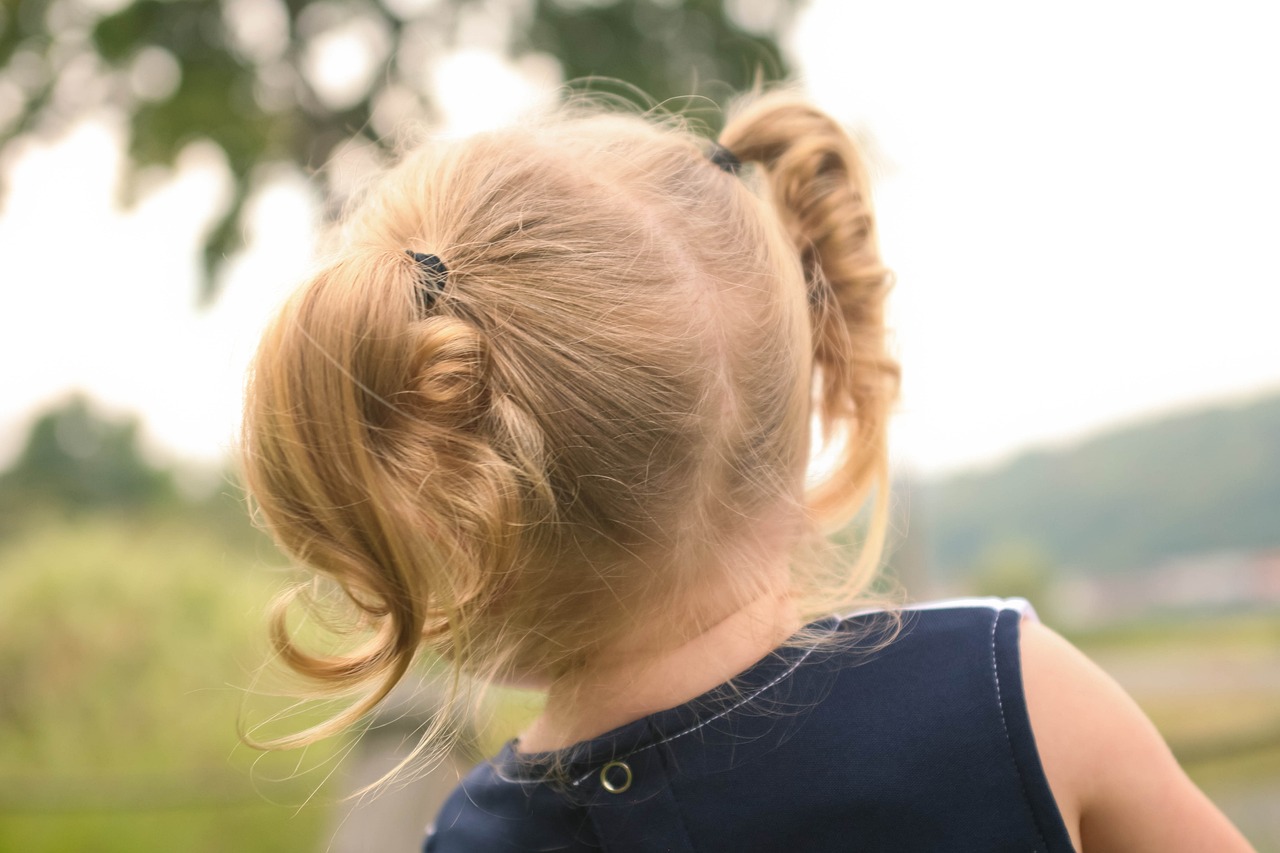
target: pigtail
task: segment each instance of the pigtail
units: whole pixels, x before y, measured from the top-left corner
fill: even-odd
[[[471,321],[451,314],[444,298],[423,308],[414,261],[397,250],[361,252],[322,272],[289,303],[261,342],[248,390],[242,441],[242,469],[260,520],[287,554],[338,584],[356,617],[345,632],[362,637],[354,648],[335,654],[304,650],[286,626],[286,611],[299,592],[291,591],[276,602],[269,635],[278,660],[315,687],[312,696],[356,696],[345,710],[315,727],[260,745],[273,748],[295,747],[344,730],[377,705],[404,676],[423,647],[461,666],[480,654],[473,618],[499,596],[521,549],[520,532],[528,507],[547,495],[537,431],[491,391],[488,339]]]
[[[815,519],[828,530],[847,521],[874,491],[874,507],[864,554],[869,565],[877,561],[887,521],[887,421],[899,389],[899,366],[887,349],[884,310],[892,276],[880,259],[866,167],[852,139],[832,118],[796,97],[781,93],[762,97],[730,121],[719,141],[742,161],[759,164],[769,197],[800,258],[808,290],[814,346],[816,414],[822,428],[823,446],[817,452],[828,461],[821,479],[811,486],[806,501]]]

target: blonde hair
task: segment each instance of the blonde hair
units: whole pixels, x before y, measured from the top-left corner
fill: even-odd
[[[449,662],[454,690],[463,672],[489,678],[562,674],[638,625],[671,615],[708,584],[748,591],[758,580],[728,572],[733,548],[751,547],[766,516],[780,515],[809,530],[834,530],[875,495],[860,559],[834,586],[811,590],[813,578],[798,567],[792,583],[814,612],[857,597],[871,581],[887,523],[886,421],[898,389],[898,367],[886,349],[883,313],[890,277],[880,260],[864,165],[851,139],[832,119],[791,94],[762,95],[730,118],[719,141],[749,167],[741,178],[708,163],[705,141],[677,123],[572,106],[544,122],[455,142],[431,143],[409,154],[365,193],[347,217],[318,273],[292,297],[266,333],[254,362],[244,419],[241,463],[261,520],[287,554],[337,583],[349,598],[364,642],[341,654],[300,649],[285,624],[289,595],[276,604],[271,639],[282,661],[324,692],[358,694],[349,707],[325,723],[268,745],[288,748],[350,726],[386,696],[424,649]],[[423,302],[424,271],[407,252],[436,253],[448,268],[440,291]],[[810,429],[815,413],[832,463],[806,488]]]

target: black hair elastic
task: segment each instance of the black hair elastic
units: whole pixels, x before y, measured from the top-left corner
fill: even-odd
[[[422,272],[417,290],[420,303],[424,311],[434,306],[436,298],[444,289],[448,273],[448,269],[442,260],[436,255],[405,250],[406,254],[414,260]]]
[[[731,174],[738,174],[742,167],[742,161],[731,151],[717,142],[713,141],[707,158],[722,170]]]

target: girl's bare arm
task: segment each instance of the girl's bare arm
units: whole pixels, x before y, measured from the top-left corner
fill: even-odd
[[[1087,853],[1205,853],[1252,853],[1252,846],[1185,774],[1152,723],[1118,684],[1066,640],[1039,623],[1027,619],[1022,626],[1022,663],[1028,710],[1045,772],[1077,849]]]

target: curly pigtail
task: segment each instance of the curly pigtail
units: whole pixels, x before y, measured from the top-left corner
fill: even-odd
[[[876,567],[887,525],[888,497],[887,422],[899,388],[899,366],[887,348],[883,307],[893,279],[880,257],[865,165],[852,139],[832,118],[796,97],[782,93],[764,96],[730,121],[719,141],[744,162],[760,164],[768,194],[784,227],[798,251],[808,287],[812,318],[817,413],[823,436],[823,457],[833,459],[806,497],[812,514],[828,530],[847,522],[874,490],[874,507],[858,580]]]
[[[473,324],[442,309],[423,318],[417,266],[398,250],[362,252],[321,273],[292,300],[263,340],[249,387],[242,453],[244,473],[260,517],[286,553],[338,583],[354,606],[357,618],[352,630],[366,638],[346,654],[313,653],[300,647],[286,625],[286,613],[298,590],[280,597],[273,614],[270,637],[279,660],[330,695],[360,694],[348,708],[320,725],[265,745],[287,749],[344,730],[378,704],[405,674],[422,646],[458,661],[471,657],[476,640],[459,614],[485,608],[499,594],[520,549],[518,532],[527,509],[546,493],[537,432],[490,391],[487,339]],[[368,292],[402,292],[400,299],[370,299]]]

